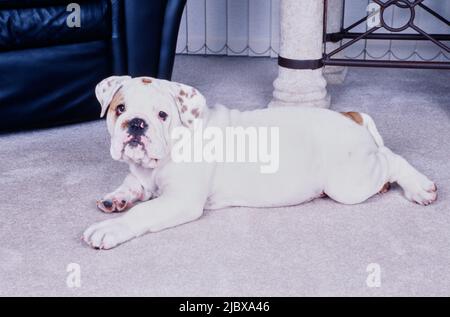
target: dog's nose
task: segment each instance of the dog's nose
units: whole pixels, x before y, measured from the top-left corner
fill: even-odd
[[[139,118],[134,118],[129,122],[128,129],[129,133],[134,135],[138,135],[143,134],[146,130],[148,126],[146,122],[143,119]]]

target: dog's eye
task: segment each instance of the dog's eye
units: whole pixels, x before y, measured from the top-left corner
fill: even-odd
[[[164,121],[167,119],[168,115],[166,112],[162,111],[160,111],[158,115],[158,117]]]
[[[116,115],[118,116],[122,114],[126,110],[125,105],[121,104],[117,106],[116,109]]]

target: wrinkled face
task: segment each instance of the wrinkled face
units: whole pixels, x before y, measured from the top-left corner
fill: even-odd
[[[102,115],[107,111],[107,124],[111,137],[111,155],[113,159],[135,164],[147,168],[155,168],[165,158],[169,156],[172,145],[170,136],[173,128],[182,125],[192,127],[194,120],[200,117],[206,107],[204,97],[195,89],[185,85],[147,77],[131,78],[127,76],[119,77],[115,76],[106,79],[97,85],[96,94],[102,106]]]

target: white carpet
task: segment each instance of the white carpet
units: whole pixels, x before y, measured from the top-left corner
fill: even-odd
[[[325,198],[294,207],[266,209],[234,208],[206,213],[199,221],[155,234],[147,235],[110,251],[94,251],[80,241],[81,232],[91,223],[116,216],[103,214],[95,208],[95,200],[119,185],[127,171],[127,166],[113,161],[109,156],[109,140],[104,120],[47,130],[0,136],[0,213],[0,295],[53,295],[74,296],[89,295],[222,296],[385,295],[450,295],[450,73],[443,70],[350,69],[345,85],[330,87],[334,109],[364,111],[373,116],[387,144],[436,182],[439,188],[439,200],[430,207],[422,207],[405,200],[397,188],[357,206],[344,206]],[[178,56],[173,79],[198,87],[211,103],[219,102],[234,108],[247,109],[263,107],[271,100],[272,82],[277,73],[276,60],[220,57],[194,57]],[[68,263],[78,263],[81,269],[81,288],[69,288],[66,284]],[[381,266],[381,288],[371,288],[366,285],[367,267],[372,262]]]

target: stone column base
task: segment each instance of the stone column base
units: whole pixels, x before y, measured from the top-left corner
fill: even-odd
[[[325,66],[323,72],[323,74],[328,84],[340,84],[344,83],[348,70],[348,68],[344,66]]]
[[[273,100],[269,103],[268,107],[289,106],[302,106],[311,107],[330,108],[330,97],[326,89],[327,83],[322,73],[323,72],[322,68],[314,70],[297,70],[280,67],[279,70],[279,76],[274,82]]]

